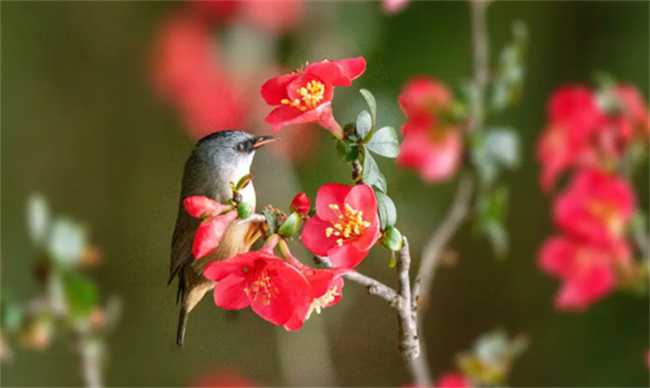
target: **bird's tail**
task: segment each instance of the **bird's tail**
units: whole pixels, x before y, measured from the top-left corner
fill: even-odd
[[[189,310],[184,303],[181,306],[177,330],[177,337],[176,342],[178,346],[182,348],[184,344],[185,340],[185,336],[188,320],[189,314]]]

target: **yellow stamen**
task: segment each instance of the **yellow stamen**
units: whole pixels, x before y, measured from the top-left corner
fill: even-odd
[[[321,102],[324,97],[325,88],[324,84],[316,80],[312,80],[302,87],[296,90],[296,93],[302,98],[295,98],[292,102],[288,99],[282,99],[280,103],[300,109],[302,111],[310,110],[316,108]]]
[[[307,314],[306,319],[310,319],[309,318],[314,310],[318,314],[330,303],[335,300],[335,297],[340,295],[337,290],[337,286],[335,286],[328,290],[326,294],[318,298],[314,299]]]
[[[326,228],[325,233],[328,238],[333,235],[338,237],[343,236],[335,241],[340,248],[346,240],[359,238],[365,231],[367,227],[371,226],[371,223],[363,219],[363,211],[353,209],[347,202],[344,207],[345,209],[345,214],[339,213],[339,206],[335,204],[330,204],[329,208],[335,211],[340,222],[333,223],[332,227]]]

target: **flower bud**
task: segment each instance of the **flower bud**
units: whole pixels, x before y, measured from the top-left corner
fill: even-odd
[[[293,199],[290,206],[291,210],[298,213],[305,215],[309,214],[311,204],[310,200],[305,193],[298,193]]]
[[[241,219],[245,219],[245,218],[249,217],[252,212],[252,207],[247,203],[242,202],[237,205],[238,218]]]
[[[290,237],[294,235],[298,230],[300,226],[301,219],[299,213],[293,212],[281,226],[278,230],[278,234],[284,237]]]
[[[397,251],[401,249],[402,245],[402,236],[398,229],[394,227],[389,227],[385,232],[382,240],[382,244],[392,251]]]

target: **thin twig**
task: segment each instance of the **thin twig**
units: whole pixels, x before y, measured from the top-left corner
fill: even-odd
[[[399,304],[399,294],[392,288],[384,284],[377,280],[357,272],[352,272],[342,275],[347,279],[366,287],[370,294],[378,296],[388,302],[391,307],[396,308]],[[317,256],[316,258],[318,262],[327,268],[335,268],[333,266],[327,257],[323,257]]]
[[[473,188],[473,180],[469,173],[466,173],[461,176],[458,188],[455,197],[447,214],[444,220],[431,236],[425,245],[417,277],[415,281],[414,290],[412,300],[413,306],[421,310],[423,307],[428,305],[428,298],[435,273],[436,266],[443,251],[466,217],[470,206],[470,201]]]
[[[99,388],[103,387],[101,361],[101,350],[96,349],[88,337],[89,333],[84,333],[85,337],[81,342],[80,350],[79,350],[82,362],[82,372],[86,387],[91,388]]]

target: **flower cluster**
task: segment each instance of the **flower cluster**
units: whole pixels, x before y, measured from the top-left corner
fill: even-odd
[[[635,140],[647,138],[650,132],[648,108],[635,87],[627,85],[619,85],[597,92],[582,86],[566,86],[555,92],[551,98],[548,107],[548,124],[539,141],[537,155],[542,167],[541,184],[545,190],[551,189],[558,175],[569,168],[593,167],[611,171],[617,168],[626,151]]]
[[[283,237],[289,237],[297,231],[298,226],[284,227],[294,221],[307,218],[310,210],[310,199],[303,193],[297,194],[291,204],[292,214],[278,230],[278,234],[271,235],[262,249],[237,255],[226,260],[209,264],[204,271],[204,277],[217,282],[214,291],[214,301],[217,306],[232,310],[242,309],[250,306],[253,311],[266,320],[289,330],[298,330],[315,310],[318,314],[324,308],[339,303],[344,282],[341,277],[362,261],[379,237],[379,221],[375,196],[371,188],[365,184],[352,187],[329,183],[319,190],[316,200],[316,216],[308,219],[301,237],[307,248],[318,255],[329,256],[335,268],[318,270],[305,266],[291,254]],[[233,206],[219,204],[207,198],[195,196],[185,199],[185,208],[190,215],[204,219],[194,239],[194,253],[197,258],[203,257],[217,246],[229,223],[238,216]],[[274,250],[279,245],[282,258],[275,255]]]
[[[459,168],[462,154],[462,133],[458,124],[453,118],[452,112],[453,96],[444,84],[430,78],[420,77],[409,81],[400,94],[398,102],[408,121],[401,127],[404,138],[400,148],[400,153],[396,161],[399,166],[417,171],[425,182],[432,183],[445,180],[453,176]]]
[[[618,287],[628,283],[635,273],[631,249],[627,239],[627,232],[636,207],[634,190],[621,172],[620,167],[635,139],[648,136],[648,111],[637,92],[629,86],[613,87],[599,95],[585,88],[573,86],[560,89],[552,96],[549,106],[549,125],[540,140],[538,155],[542,165],[542,187],[548,189],[552,187],[558,175],[568,168],[573,168],[574,174],[565,190],[558,195],[554,202],[553,217],[562,234],[547,239],[540,252],[539,263],[543,270],[560,278],[563,284],[555,299],[555,304],[558,309],[581,310],[604,297]]]

